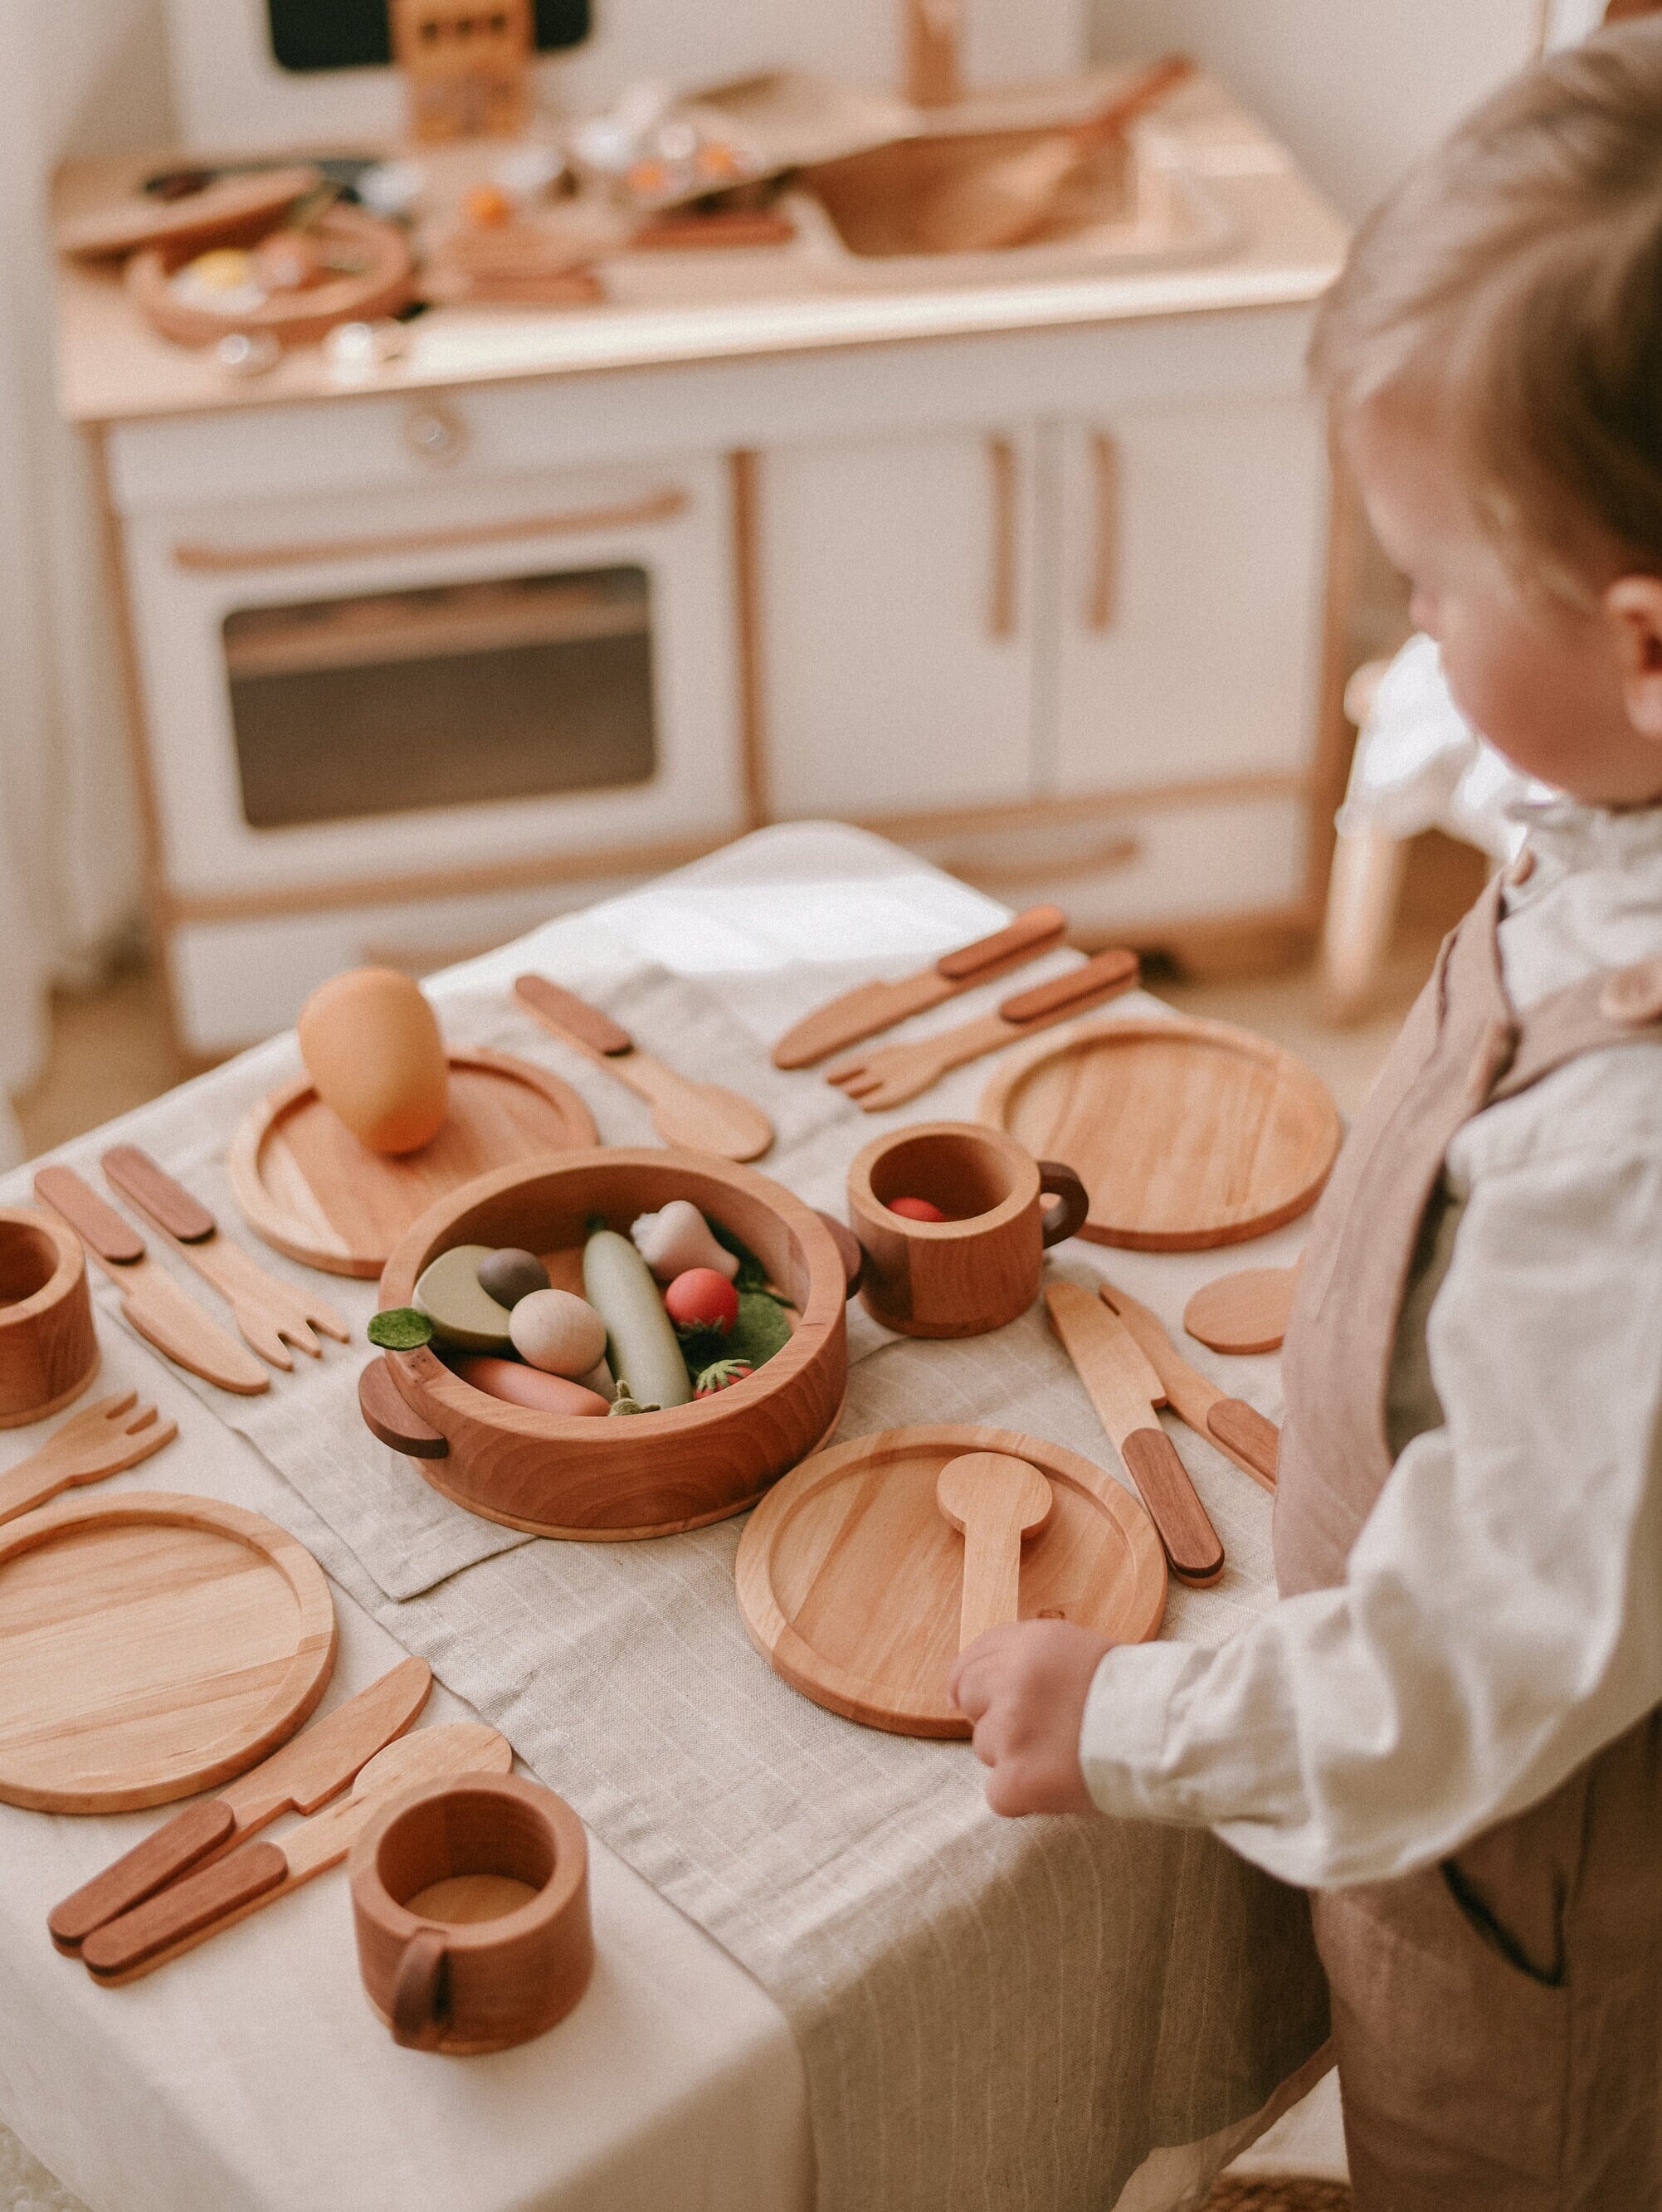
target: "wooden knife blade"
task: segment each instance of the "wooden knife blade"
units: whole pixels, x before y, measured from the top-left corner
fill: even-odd
[[[772,1049],[773,1064],[783,1070],[799,1068],[1025,964],[1062,941],[1068,919],[1056,906],[1040,905],[1024,911],[1003,929],[944,954],[933,964],[905,978],[858,986],[825,1004],[783,1033]]]
[[[1047,1285],[1045,1298],[1052,1324],[1158,1529],[1173,1573],[1190,1584],[1202,1585],[1218,1579],[1225,1563],[1223,1547],[1171,1439],[1159,1425],[1154,1408],[1166,1401],[1160,1377],[1121,1319],[1077,1284],[1059,1279]]]
[[[1185,1424],[1222,1451],[1272,1495],[1276,1486],[1280,1433],[1276,1427],[1246,1401],[1227,1395],[1182,1357],[1159,1318],[1148,1308],[1111,1283],[1102,1281],[1099,1294],[1105,1304],[1119,1316],[1145,1353],[1166,1391],[1168,1402]]]

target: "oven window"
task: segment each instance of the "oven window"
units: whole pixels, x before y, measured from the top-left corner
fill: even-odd
[[[649,781],[656,764],[648,575],[640,566],[622,566],[232,611],[223,621],[223,640],[244,818],[259,830],[614,788]]]

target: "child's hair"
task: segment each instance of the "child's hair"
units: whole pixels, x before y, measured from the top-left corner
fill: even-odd
[[[1346,270],[1322,307],[1312,352],[1315,373],[1340,416],[1389,395],[1427,407],[1463,459],[1479,516],[1506,552],[1568,591],[1613,550],[1624,565],[1662,572],[1662,18],[1626,26],[1542,61],[1489,99],[1362,227]]]

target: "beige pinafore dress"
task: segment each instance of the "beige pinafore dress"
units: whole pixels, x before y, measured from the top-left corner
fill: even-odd
[[[1315,1893],[1313,1922],[1329,1983],[1357,2212],[1662,2212],[1662,1708],[1599,1753],[1544,1800],[1479,1836],[1441,1865],[1399,1880]],[[1349,1552],[1409,1437],[1391,1434],[1389,1391],[1399,1316],[1447,1229],[1444,1156],[1459,1127],[1489,1104],[1515,1096],[1581,1053],[1659,1036],[1657,963],[1592,976],[1515,1014],[1503,986],[1496,933],[1501,891],[1497,879],[1450,939],[1347,1144],[1313,1222],[1284,1348],[1287,1409],[1274,1527],[1278,1582],[1284,1596],[1342,1583]]]

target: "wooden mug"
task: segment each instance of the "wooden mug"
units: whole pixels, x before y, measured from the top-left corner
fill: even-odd
[[[501,2051],[545,2033],[573,2009],[588,1985],[594,1960],[585,1832],[576,1814],[554,1792],[512,1775],[479,1774],[425,1786],[392,1802],[358,1840],[351,1854],[350,1877],[360,1972],[372,2006],[401,2046],[460,2055]]]
[[[1039,1293],[1043,1250],[1077,1232],[1088,1215],[1089,1196],[1075,1171],[1059,1162],[1037,1162],[1006,1133],[978,1124],[945,1121],[912,1125],[874,1140],[855,1158],[847,1184],[850,1223],[867,1255],[861,1295],[873,1317],[898,1333],[928,1338],[969,1337],[1001,1328],[1024,1313]],[[947,1218],[942,1222],[920,1221],[891,1211],[889,1201],[905,1197],[928,1200]]]
[[[72,1229],[32,1208],[0,1208],[0,1428],[21,1425],[48,1416],[71,1402],[88,1385],[98,1368],[100,1353],[93,1320],[83,1247]]]

